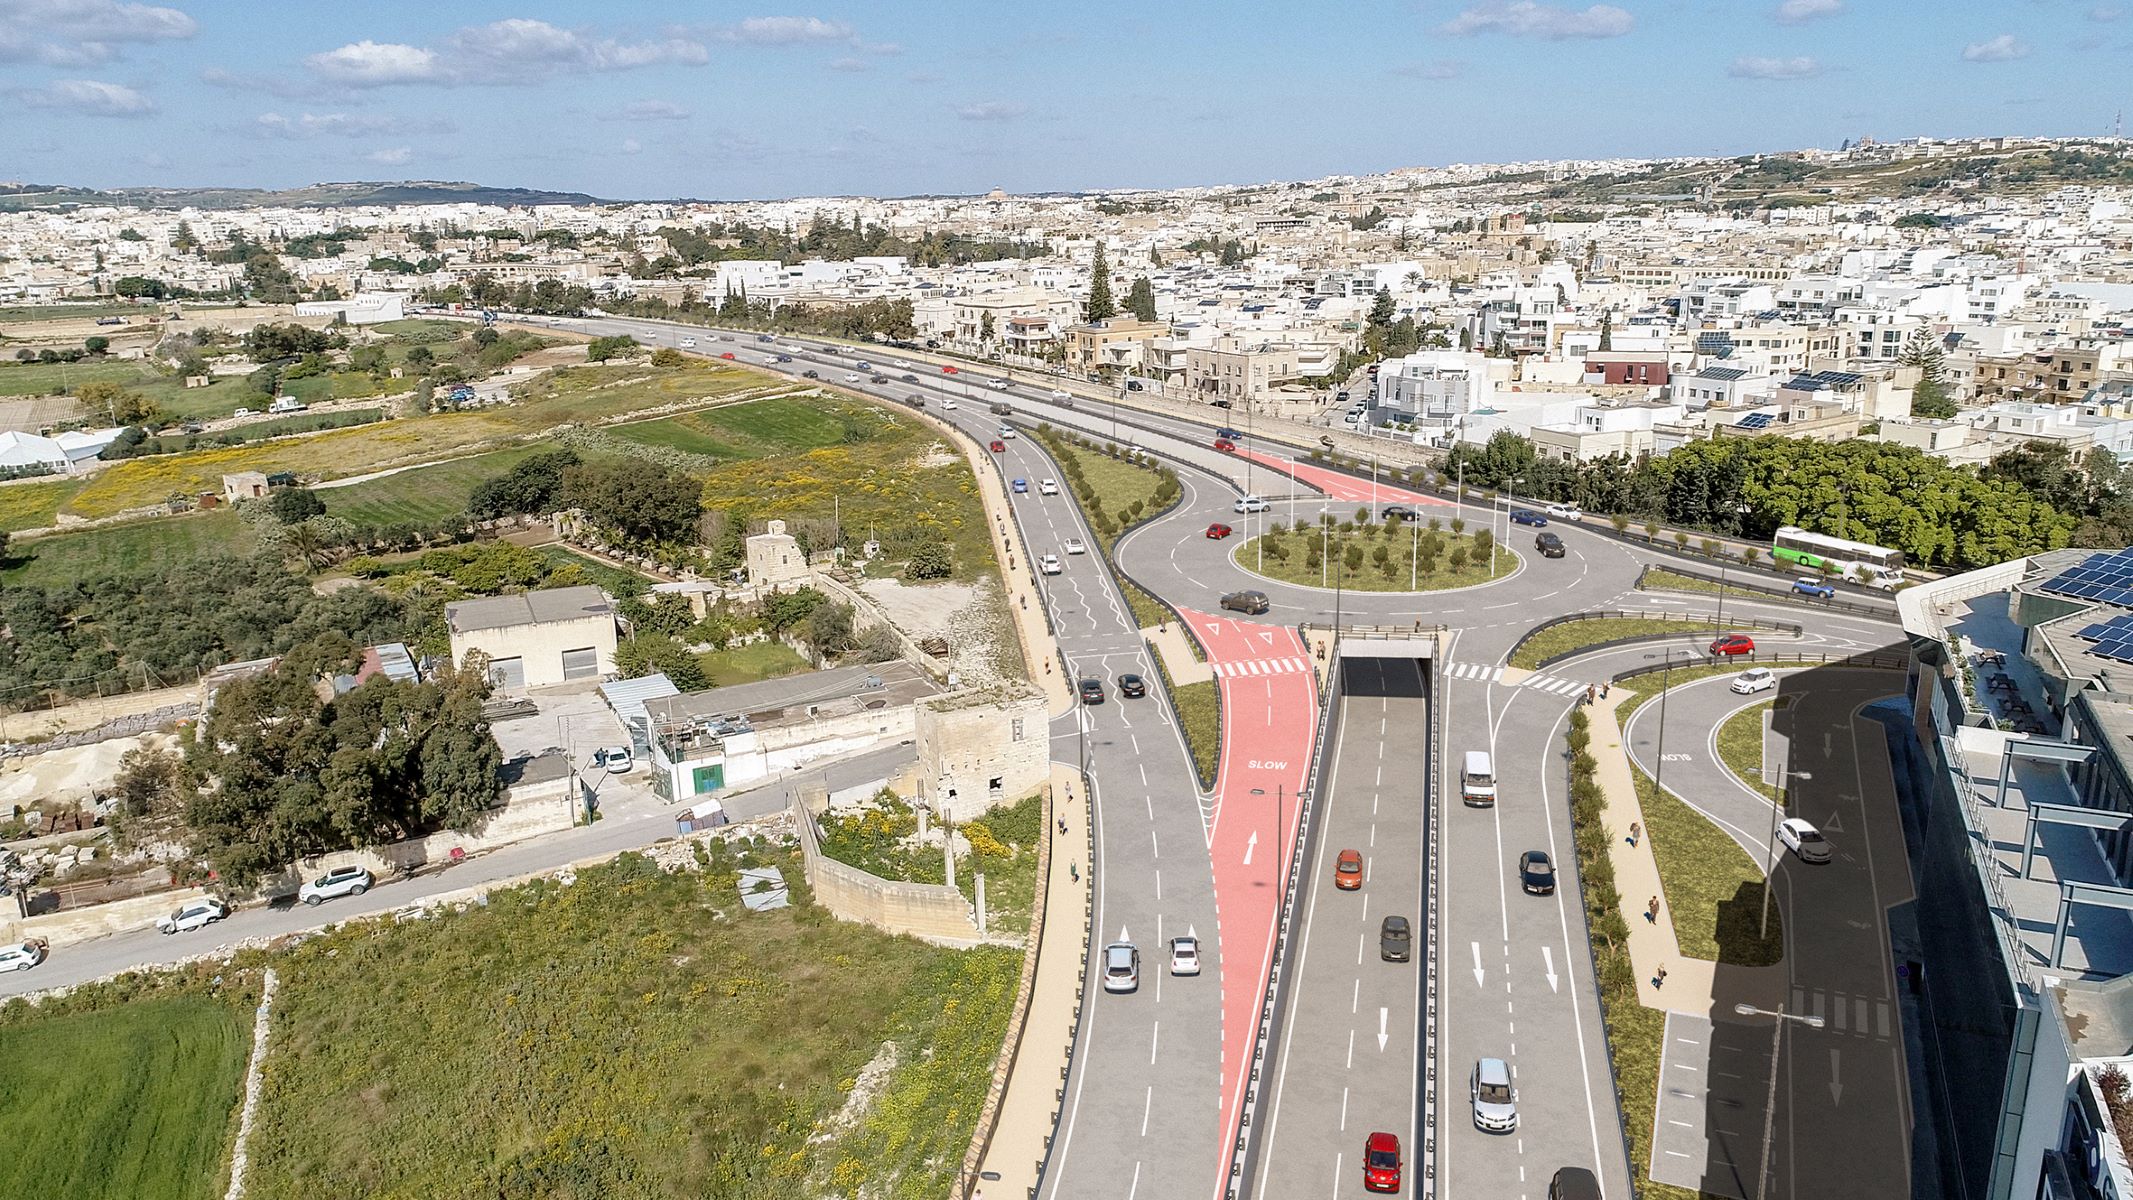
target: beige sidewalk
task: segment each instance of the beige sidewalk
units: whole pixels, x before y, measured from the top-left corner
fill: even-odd
[[[1591,750],[1598,764],[1598,780],[1605,798],[1602,815],[1636,974],[1639,999],[1646,1007],[1702,1017],[1712,1014],[1716,963],[1682,955],[1648,832],[1632,847],[1627,839],[1632,822],[1642,826],[1643,817],[1616,714],[1617,705],[1636,693],[1617,685],[1607,697],[1591,704]],[[1774,1008],[1784,996],[1784,966],[1727,968],[1726,1004],[1745,1001]],[[1646,920],[1648,899],[1656,894],[1662,900],[1657,922]],[[1654,986],[1655,973],[1662,965],[1667,973],[1663,986]]]
[[[1153,630],[1145,628],[1140,632],[1157,650],[1172,682],[1181,685],[1207,681],[1214,678],[1211,665],[1199,656],[1189,635],[1180,622],[1170,622]]]
[[[1055,763],[1052,773],[1054,823],[1043,919],[1031,999],[1013,1067],[1000,1108],[994,1135],[980,1163],[980,1173],[997,1172],[999,1179],[981,1179],[976,1186],[986,1197],[1023,1197],[1036,1185],[1038,1167],[1046,1155],[1046,1141],[1055,1130],[1076,1023],[1077,993],[1085,957],[1091,881],[1088,868],[1089,824],[1087,800],[1074,769]]]

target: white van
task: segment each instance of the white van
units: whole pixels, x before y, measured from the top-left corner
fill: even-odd
[[[1496,804],[1496,781],[1491,754],[1486,751],[1471,750],[1465,753],[1463,770],[1461,776],[1461,791],[1464,802],[1470,805],[1487,807]]]

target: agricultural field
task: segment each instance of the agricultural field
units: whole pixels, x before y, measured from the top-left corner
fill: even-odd
[[[38,396],[72,390],[93,382],[107,382],[133,388],[164,378],[156,371],[143,363],[110,359],[72,363],[18,363],[0,355],[0,396]]]
[[[0,1157],[0,1195],[12,1197],[127,1197],[131,1200],[209,1200],[220,1195],[250,1043],[248,1007],[235,998],[193,993],[132,1000],[99,1009],[48,1013],[18,1003],[0,1019],[0,1059],[9,1065],[0,1075],[0,1128],[7,1129],[11,1152]]]
[[[711,687],[723,687],[778,678],[811,670],[811,665],[798,651],[780,641],[765,641],[730,647],[723,650],[703,652],[697,656]]]
[[[82,485],[81,479],[61,477],[0,484],[0,529],[9,532],[50,527],[54,524],[58,512]]]
[[[233,510],[222,509],[174,518],[142,520],[75,532],[59,533],[12,543],[0,565],[0,583],[54,586],[103,575],[132,574],[213,555],[249,553],[254,543],[251,532]]]
[[[852,422],[861,419],[865,406],[790,397],[770,397],[646,422],[636,422],[610,427],[608,434],[639,444],[671,447],[687,453],[722,459],[749,459],[804,452],[842,443]]]
[[[601,588],[618,599],[640,595],[647,590],[652,581],[644,576],[612,566],[607,563],[576,552],[560,544],[537,546],[536,553],[554,567],[575,566],[583,573],[587,581]]]
[[[465,512],[472,490],[483,481],[500,474],[542,448],[535,446],[523,446],[411,469],[345,486],[317,490],[329,513],[359,525],[385,526],[403,522],[425,527],[451,515]]]
[[[140,316],[157,311],[131,302],[114,302],[44,305],[0,306],[0,337],[24,331],[7,327],[54,321],[89,319],[107,316]]]

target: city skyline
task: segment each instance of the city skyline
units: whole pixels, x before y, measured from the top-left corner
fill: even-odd
[[[443,15],[428,6],[384,3],[320,26],[272,26],[233,3],[140,4],[103,0],[0,0],[0,98],[17,116],[0,131],[0,149],[22,181],[69,185],[286,187],[333,179],[455,179],[638,199],[1156,188],[1307,178],[1443,163],[1719,155],[1834,145],[1849,137],[2105,134],[2114,126],[2110,103],[2054,81],[2123,59],[2133,35],[2127,12],[2113,3],[1944,4],[1929,26],[1890,5],[1840,0],[1760,0],[1717,15],[1686,3],[1555,5],[1523,0],[1367,6],[1322,13],[1265,5],[1188,5],[1147,13],[1116,5],[1019,15],[1009,31],[968,3],[895,13],[862,6],[778,13],[731,6],[648,5],[617,23],[556,3],[476,4]]]

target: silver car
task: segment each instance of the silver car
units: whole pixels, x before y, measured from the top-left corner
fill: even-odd
[[[1127,993],[1138,991],[1138,948],[1130,942],[1118,942],[1107,945],[1104,949],[1103,987],[1106,992]]]
[[[1514,1132],[1517,1127],[1516,1093],[1508,1066],[1502,1059],[1483,1058],[1478,1061],[1470,1080],[1474,1122],[1478,1129],[1488,1132]]]
[[[17,943],[0,946],[0,971],[13,971],[28,970],[40,964],[46,958],[48,950],[47,943],[42,939],[34,938]]]
[[[374,875],[362,866],[343,866],[329,871],[317,878],[306,882],[299,890],[299,900],[308,905],[316,905],[328,899],[362,894],[375,884]]]
[[[157,928],[166,935],[199,929],[228,916],[229,910],[228,905],[217,899],[209,898],[186,904],[167,916],[157,919]]]

